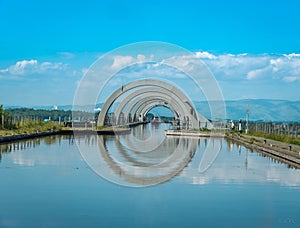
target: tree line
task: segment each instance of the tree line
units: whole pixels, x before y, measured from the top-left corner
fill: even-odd
[[[48,110],[40,109],[36,110],[32,108],[14,108],[4,109],[2,104],[0,106],[0,124],[2,130],[6,129],[8,130],[17,129],[25,125],[50,121],[55,122],[62,123],[72,121],[72,111],[70,110]],[[74,111],[73,116],[76,116],[77,120],[82,121],[89,121],[95,118],[93,113],[91,113],[80,111]]]
[[[284,123],[276,122],[250,122],[249,121],[248,126],[249,131],[254,132],[268,133],[269,134],[284,135],[298,137],[300,134],[300,126],[298,122],[288,122]]]

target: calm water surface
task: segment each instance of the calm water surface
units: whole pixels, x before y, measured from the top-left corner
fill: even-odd
[[[0,227],[202,227],[300,227],[300,171],[241,146],[222,139],[202,139],[164,138],[162,126],[154,127],[149,125],[132,129],[132,135],[115,137],[111,136],[100,137],[92,136],[54,136],[0,145]],[[147,168],[154,165],[160,171],[149,173]],[[210,153],[212,148],[217,149],[218,153]]]

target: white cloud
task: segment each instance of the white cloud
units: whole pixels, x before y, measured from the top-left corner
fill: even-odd
[[[214,55],[208,52],[204,51],[205,52],[195,52],[195,53],[198,58],[205,59],[214,59],[218,58]]]
[[[23,75],[27,69],[34,69],[37,64],[38,64],[37,60],[24,60],[16,62],[16,64],[11,66],[8,68],[8,72],[15,75]]]
[[[195,52],[196,57],[203,61],[219,82],[220,81],[229,81],[233,80],[238,81],[254,81],[263,80],[267,81],[274,80],[287,83],[297,81],[300,76],[300,54],[295,53],[278,55],[270,54],[256,54],[256,55],[247,53],[235,54],[225,54],[217,55],[204,51],[202,52]],[[133,56],[115,56],[113,60],[112,69],[118,69],[130,65],[134,62],[143,62],[148,59],[143,55]],[[157,67],[163,64],[174,63],[178,66],[182,66],[185,69],[189,69],[193,67],[194,59],[190,56],[175,56],[168,59],[164,59],[159,63],[153,65],[153,67]],[[164,75],[166,69],[159,68]],[[182,77],[179,74],[178,77]],[[155,70],[151,68],[152,71]]]
[[[132,64],[133,63],[138,62],[136,63],[141,63],[147,61],[151,61],[152,57],[150,56],[148,59],[146,56],[139,54],[135,57],[131,56],[114,56],[113,59],[113,64],[111,65],[111,69],[115,70],[116,69],[121,69]]]
[[[282,54],[286,57],[289,58],[300,57],[300,54],[294,53],[290,53],[292,54]]]
[[[192,56],[175,56],[168,59],[165,59],[161,61],[161,64],[167,64],[174,65],[182,67],[186,67],[193,61],[191,57]]]
[[[257,70],[253,70],[249,72],[248,73],[246,78],[249,80],[255,79],[261,75],[265,70],[263,69],[255,69]]]
[[[44,72],[48,70],[59,70],[66,69],[67,65],[68,64],[58,63],[44,62],[42,63],[41,63],[39,67],[40,67],[39,70],[40,72]]]
[[[300,54],[295,53],[278,55],[265,54],[251,55],[246,53],[240,54],[230,54],[214,55],[207,52],[202,52],[202,55],[198,54],[198,56],[209,68],[216,77],[217,79],[222,80],[277,80],[287,82],[292,82],[299,81],[298,79],[300,76]],[[214,57],[209,58],[210,55]],[[207,59],[203,57],[208,56]]]
[[[173,78],[171,79],[178,78],[186,78],[186,76],[175,68],[172,67],[168,65],[164,64],[160,62],[161,63],[147,63],[134,65],[122,70],[119,75],[120,76],[127,79],[138,79],[147,77],[152,78],[152,77],[163,78]]]
[[[32,60],[27,60],[17,61],[15,64],[8,67],[4,69],[0,69],[0,74],[19,76],[35,74],[55,73],[55,71],[59,71],[66,70],[67,68],[67,64],[59,63],[43,62],[39,63],[37,59],[30,59]]]
[[[8,71],[8,69],[0,69],[0,73],[7,73]]]
[[[300,77],[294,76],[285,76],[287,77],[283,77],[283,81],[287,82],[291,82],[300,81]]]
[[[123,67],[128,65],[134,61],[134,58],[131,56],[115,56],[114,59],[113,63],[111,67],[112,69],[116,69],[123,68]]]

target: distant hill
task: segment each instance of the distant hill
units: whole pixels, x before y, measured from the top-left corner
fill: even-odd
[[[25,108],[37,110],[63,110],[65,111],[72,110],[72,105],[55,106],[37,106],[31,105],[33,106],[28,105],[30,106],[4,106],[5,109],[12,109]]]
[[[44,106],[36,106],[32,105],[34,106],[4,106],[5,109],[12,109],[25,108],[37,110],[62,110],[66,111],[73,110],[73,106],[71,105],[60,105],[48,106],[50,105]],[[85,111],[88,110],[93,110],[94,108],[94,106],[90,105],[85,105],[87,106],[76,107],[75,110]],[[102,107],[103,104],[97,104],[97,108],[100,107]]]
[[[246,115],[246,109],[249,108],[249,120],[252,121],[262,120],[263,121],[300,121],[300,101],[275,100],[265,99],[246,99],[242,100],[233,100],[225,101],[226,107],[227,119],[239,120],[237,119],[245,119]],[[209,110],[208,102],[204,101],[194,101],[197,110],[209,119],[211,119],[210,108]],[[53,110],[55,106],[31,106],[27,108]],[[65,105],[61,106],[57,105],[57,110],[63,110],[67,111],[72,109],[72,105]],[[92,110],[91,106],[87,105],[86,107],[80,107],[76,110]],[[12,108],[21,108],[21,106],[5,106],[5,109]],[[101,108],[103,104],[99,104],[96,106]],[[164,115],[165,112],[168,115],[165,111],[160,115]],[[212,102],[212,104],[216,104],[216,102]]]
[[[227,119],[232,119],[236,120],[241,119],[246,119],[246,109],[249,108],[249,120],[254,121],[260,120],[265,121],[300,121],[300,101],[275,100],[261,99],[247,99],[243,100],[237,100],[225,101],[226,107]],[[195,101],[196,109],[205,116],[209,118],[210,114],[209,108],[207,102],[201,101],[196,103]]]

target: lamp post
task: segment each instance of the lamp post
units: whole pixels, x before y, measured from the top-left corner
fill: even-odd
[[[249,107],[247,104],[246,113],[246,126],[245,133],[248,134],[248,129],[249,131],[248,127],[249,115],[250,109],[249,111]]]

